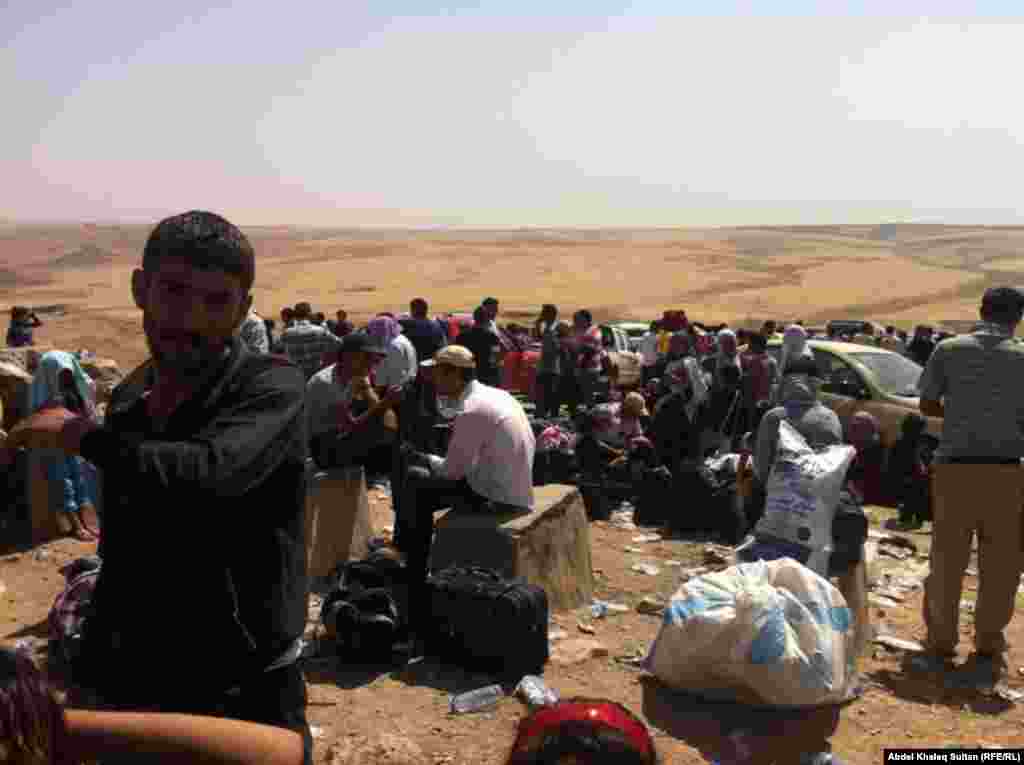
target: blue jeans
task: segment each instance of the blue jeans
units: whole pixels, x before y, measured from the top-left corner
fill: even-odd
[[[43,457],[42,462],[52,492],[51,496],[60,499],[51,499],[57,511],[66,513],[77,512],[83,504],[95,504],[96,491],[94,470],[80,457],[69,457],[55,451]]]

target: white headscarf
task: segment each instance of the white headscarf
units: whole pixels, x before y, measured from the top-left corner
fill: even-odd
[[[813,353],[807,345],[807,331],[801,325],[791,325],[784,331],[780,360],[780,373],[784,375],[788,362],[801,356],[813,358]]]

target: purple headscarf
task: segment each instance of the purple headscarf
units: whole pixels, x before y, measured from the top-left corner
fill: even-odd
[[[368,335],[376,341],[381,346],[388,348],[397,337],[402,334],[402,328],[398,321],[389,316],[381,315],[373,319],[368,323],[366,331]]]

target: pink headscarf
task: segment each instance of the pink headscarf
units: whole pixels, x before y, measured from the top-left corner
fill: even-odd
[[[394,318],[384,315],[380,315],[371,320],[367,326],[367,334],[385,348],[388,348],[397,337],[402,334],[402,327]]]

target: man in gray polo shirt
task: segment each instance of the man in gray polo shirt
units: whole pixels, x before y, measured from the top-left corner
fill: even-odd
[[[930,573],[925,584],[924,618],[927,629],[927,654],[919,664],[933,669],[951,669],[956,650],[963,576],[969,562],[973,537],[977,533],[979,581],[975,615],[975,654],[967,675],[981,682],[997,681],[1005,669],[1007,648],[1004,632],[1013,615],[1022,564],[1024,477],[1020,459],[1024,456],[1024,347],[1013,340],[1015,332],[1024,315],[1024,293],[1003,286],[986,291],[980,309],[981,320],[972,333],[945,340],[936,347],[920,380],[920,407],[923,415],[944,417],[943,433],[933,467],[934,517]]]

